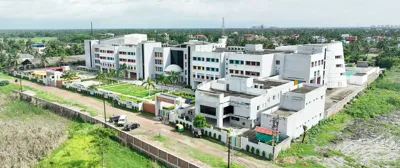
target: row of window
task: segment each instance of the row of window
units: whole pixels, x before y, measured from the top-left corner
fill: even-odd
[[[198,79],[215,80],[213,79],[218,80],[219,78],[220,77],[215,77],[215,78],[212,76],[197,75],[193,74],[193,78]]]
[[[112,50],[100,50],[100,53],[106,53],[113,54],[115,52]]]
[[[112,67],[116,66],[112,63],[108,63],[104,62],[103,61],[102,66]]]
[[[244,61],[240,60],[230,60],[229,63],[231,64],[235,64],[244,65]]]
[[[206,71],[219,72],[219,68],[206,67]]]
[[[163,53],[159,52],[155,52],[155,57],[163,57]]]
[[[311,63],[311,67],[323,65],[324,64],[324,60],[320,60],[312,62]]]
[[[204,67],[202,66],[193,66],[193,70],[204,70]]]
[[[155,71],[159,72],[163,72],[163,68],[161,67],[155,67]]]
[[[219,59],[215,58],[206,58],[206,62],[213,62],[218,63],[219,61]]]
[[[135,55],[135,52],[131,52],[119,51],[119,54],[124,55]]]
[[[193,61],[203,61],[206,60],[202,57],[193,57]]]
[[[260,74],[261,73],[257,72],[246,71],[246,75],[253,76],[260,76]]]
[[[230,74],[238,74],[243,75],[244,73],[244,71],[242,70],[235,70],[231,69],[229,70]]]
[[[121,62],[125,62],[134,63],[137,61],[133,59],[126,59],[120,58],[119,61]]]
[[[317,73],[319,77],[320,75],[320,70],[316,71],[314,71],[314,76],[317,76]]]
[[[160,65],[164,64],[163,63],[163,60],[155,60],[155,64]]]
[[[248,61],[246,61],[246,65],[255,66],[260,66],[260,62]]]
[[[105,57],[101,56],[100,59],[107,60],[114,60],[114,57]]]

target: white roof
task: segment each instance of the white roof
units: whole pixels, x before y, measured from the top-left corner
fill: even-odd
[[[166,67],[164,71],[167,72],[178,72],[179,73],[183,71],[181,67],[177,65],[173,64],[171,66],[170,64],[167,68]]]

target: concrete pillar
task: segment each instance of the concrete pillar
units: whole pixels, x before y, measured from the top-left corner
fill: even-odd
[[[217,127],[222,128],[223,126],[223,107],[220,103],[219,107],[216,108],[217,122]]]

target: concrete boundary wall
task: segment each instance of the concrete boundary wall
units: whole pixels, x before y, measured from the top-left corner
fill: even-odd
[[[357,96],[357,94],[361,92],[368,87],[368,85],[375,81],[379,76],[379,74],[376,74],[372,76],[368,79],[368,82],[362,85],[356,90],[354,92],[347,96],[342,100],[338,102],[334,105],[325,111],[324,118],[328,118],[336,114],[343,109],[345,105],[353,99],[353,98]]]
[[[112,129],[117,132],[117,137],[121,142],[134,149],[143,153],[151,158],[163,163],[169,167],[184,168],[200,168],[197,165],[168,152],[158,148],[150,143],[140,139],[139,138],[122,131],[110,124],[103,121],[90,116],[89,114],[83,113],[69,107],[66,107],[62,105],[54,103],[32,96],[13,90],[13,95],[19,97],[20,99],[49,110],[58,115],[66,118],[71,119],[75,117],[80,117],[83,121],[95,124],[106,124],[107,127]]]

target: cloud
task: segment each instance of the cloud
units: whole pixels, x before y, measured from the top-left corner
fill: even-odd
[[[355,26],[358,22],[362,25],[379,24],[400,24],[395,22],[396,16],[400,14],[400,10],[396,9],[400,2],[393,0],[382,0],[378,1],[374,0],[315,0],[0,0],[0,19],[18,19],[35,21],[40,22],[52,20],[74,22],[91,20],[95,20],[103,24],[110,23],[117,27],[122,25],[131,26],[135,26],[168,25],[168,23],[181,23],[182,25],[177,27],[185,27],[184,23],[190,24],[194,22],[203,22],[213,26],[221,21],[221,17],[226,17],[227,25],[256,24],[298,26],[335,26]],[[247,27],[250,25],[243,25],[240,27]]]

